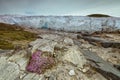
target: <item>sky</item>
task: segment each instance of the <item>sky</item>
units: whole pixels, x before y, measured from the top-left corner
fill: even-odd
[[[120,17],[120,0],[0,0],[0,15],[5,14],[11,14],[28,15],[76,15],[83,16],[91,14],[97,14],[97,13],[101,14],[105,14],[113,16]]]

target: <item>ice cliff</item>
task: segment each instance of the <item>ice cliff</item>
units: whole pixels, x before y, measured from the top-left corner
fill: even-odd
[[[10,24],[14,24],[26,26],[39,28],[52,29],[58,30],[73,31],[77,32],[82,31],[94,31],[109,30],[113,30],[120,29],[120,18],[111,17],[95,18],[91,17],[75,16],[0,16],[0,22],[8,23]]]

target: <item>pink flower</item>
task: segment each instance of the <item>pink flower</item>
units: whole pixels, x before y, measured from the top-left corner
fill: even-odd
[[[29,63],[26,68],[27,71],[41,74],[42,73],[47,69],[48,69],[53,66],[51,65],[54,65],[54,59],[51,57],[44,57],[40,56],[42,55],[42,52],[40,51],[35,51],[37,52],[33,53],[29,62]]]

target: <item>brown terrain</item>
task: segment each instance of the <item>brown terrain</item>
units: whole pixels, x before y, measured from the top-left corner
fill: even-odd
[[[0,26],[0,49],[1,47],[0,54],[0,80],[120,80],[120,32],[118,31],[106,33],[107,32],[96,32],[91,34],[87,33],[76,33],[60,31],[49,30],[39,29],[32,29],[20,27],[13,25],[5,24],[1,23]],[[43,72],[39,74],[35,72],[31,72],[26,70],[26,67],[31,60],[31,56],[38,50],[40,50],[44,55],[40,58],[45,57],[50,58],[54,60],[54,64],[50,67],[43,68],[39,67],[39,69]],[[43,67],[48,65],[49,61],[43,65]],[[20,45],[21,46],[16,46],[16,45]]]
[[[2,23],[0,23],[0,48],[3,49],[13,49],[17,46],[21,46],[21,47],[26,45],[27,44],[31,41],[36,39],[36,34],[34,33],[28,32],[30,31],[25,31],[24,27],[21,27],[17,25],[13,25]]]

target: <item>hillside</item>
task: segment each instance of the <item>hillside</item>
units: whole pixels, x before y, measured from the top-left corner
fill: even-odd
[[[16,45],[21,45],[22,46],[31,41],[35,39],[36,38],[36,34],[26,31],[23,31],[25,30],[21,27],[16,25],[12,25],[3,23],[0,23],[0,49],[11,49],[15,48]]]

